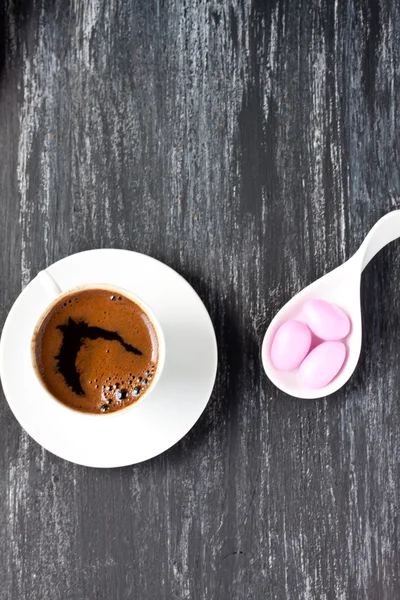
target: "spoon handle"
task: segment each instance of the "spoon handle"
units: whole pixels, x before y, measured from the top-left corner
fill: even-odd
[[[385,246],[399,237],[400,237],[400,210],[396,210],[387,214],[383,217],[375,224],[367,235],[356,254],[362,259],[361,270],[363,270],[377,253]]]

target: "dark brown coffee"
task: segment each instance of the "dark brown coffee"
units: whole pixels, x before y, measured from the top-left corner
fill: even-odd
[[[112,290],[96,289],[84,289],[63,297],[44,318],[34,337],[33,348],[37,369],[44,384],[52,395],[70,408],[89,413],[110,413],[124,408],[139,400],[152,384],[156,373],[159,356],[159,345],[155,327],[146,313],[139,305],[123,295]]]

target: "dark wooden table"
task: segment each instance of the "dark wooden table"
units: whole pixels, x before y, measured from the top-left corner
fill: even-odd
[[[210,312],[218,339],[220,359],[217,381],[209,406],[192,431],[170,451],[146,463],[117,470],[86,469],[66,462],[43,450],[20,428],[2,396],[0,407],[0,598],[10,600],[397,600],[400,596],[400,398],[399,243],[384,249],[365,271],[362,283],[364,346],[356,373],[342,391],[323,401],[300,401],[281,394],[264,376],[260,361],[260,342],[270,318],[297,290],[349,258],[377,218],[400,205],[400,4],[391,0],[333,2],[326,0],[260,1],[2,0],[0,4],[0,306],[2,323],[19,292],[41,268],[73,252],[100,247],[120,247],[147,253],[171,265],[194,286]]]

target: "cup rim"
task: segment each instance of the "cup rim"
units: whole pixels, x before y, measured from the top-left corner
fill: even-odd
[[[126,413],[142,403],[154,390],[158,383],[162,373],[165,361],[165,339],[163,331],[157,318],[149,305],[133,292],[122,287],[104,283],[100,284],[93,283],[76,286],[62,292],[49,303],[36,321],[31,338],[31,365],[37,381],[47,396],[53,400],[64,409],[82,417],[113,418]],[[71,407],[60,400],[51,392],[47,388],[39,372],[36,359],[35,344],[37,334],[45,318],[58,302],[64,298],[72,294],[87,290],[96,290],[98,289],[109,291],[123,295],[136,304],[146,313],[155,329],[157,337],[159,354],[155,375],[151,384],[144,392],[139,399],[125,407],[110,413],[95,413],[78,410]]]

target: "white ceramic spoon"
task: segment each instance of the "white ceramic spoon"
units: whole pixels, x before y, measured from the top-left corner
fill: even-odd
[[[362,329],[360,295],[360,282],[362,271],[376,254],[386,245],[400,236],[400,209],[386,215],[378,221],[368,234],[357,252],[345,263],[308,286],[292,298],[277,314],[271,322],[266,332],[262,346],[262,361],[266,374],[277,387],[288,394],[300,398],[311,399],[324,397],[335,392],[346,383],[354,371],[360,355],[362,339]],[[286,321],[290,319],[304,320],[302,316],[302,308],[307,299],[322,299],[333,303],[343,309],[351,319],[352,327],[350,334],[344,341],[347,348],[347,355],[345,363],[338,375],[325,387],[318,389],[306,388],[298,379],[297,374],[298,370],[287,372],[277,370],[273,365],[270,358],[270,350],[273,338],[279,327]]]

